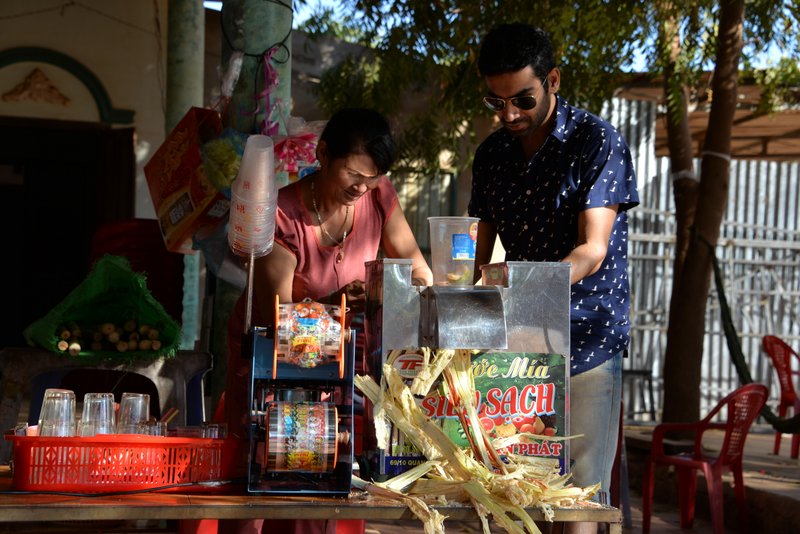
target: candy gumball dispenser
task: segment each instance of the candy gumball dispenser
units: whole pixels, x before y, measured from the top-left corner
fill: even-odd
[[[255,493],[349,495],[353,462],[353,386],[355,347],[354,337],[345,327],[345,300],[343,296],[340,306],[330,306],[310,301],[282,304],[275,298],[275,327],[251,326],[255,259],[269,253],[273,246],[277,197],[273,141],[266,135],[250,135],[247,140],[238,175],[232,187],[233,198],[228,234],[229,247],[238,255],[249,257],[244,328],[249,337],[243,355],[252,357],[252,372],[249,386],[250,414],[248,491]]]
[[[276,305],[277,326],[273,328],[255,327],[252,332],[252,354],[253,360],[251,388],[253,402],[251,411],[249,492],[264,494],[308,494],[345,496],[349,494],[353,464],[353,384],[355,353],[354,335],[344,327],[344,306],[329,306],[310,301]]]

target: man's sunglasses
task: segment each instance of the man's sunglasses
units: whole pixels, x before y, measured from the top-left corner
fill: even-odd
[[[510,102],[515,107],[521,110],[531,110],[537,105],[537,101],[535,97],[531,95],[525,95],[506,98],[487,96],[483,97],[483,102],[486,106],[486,107],[495,112],[499,112],[503,111],[506,105],[506,102]]]
[[[488,96],[483,97],[483,101],[487,108],[495,112],[500,112],[504,110],[507,102],[509,102],[518,109],[525,111],[531,110],[537,105],[537,101],[535,97],[531,95],[524,95],[507,98],[504,98]],[[546,77],[542,86],[545,92],[545,96],[547,96],[547,90],[549,81]]]

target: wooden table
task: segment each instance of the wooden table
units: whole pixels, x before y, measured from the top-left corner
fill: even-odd
[[[356,491],[347,499],[316,497],[283,497],[240,494],[212,494],[142,493],[132,495],[91,497],[42,494],[8,494],[12,491],[10,471],[6,465],[0,468],[0,522],[33,522],[149,519],[156,520],[217,519],[361,519],[379,521],[408,521],[417,519],[404,505]],[[555,510],[556,521],[584,521],[610,524],[610,534],[621,534],[621,515],[618,509],[609,507],[587,509],[577,508]],[[453,521],[470,521],[478,519],[473,507],[451,505],[435,507]],[[543,513],[532,508],[529,513],[534,520],[544,520]]]

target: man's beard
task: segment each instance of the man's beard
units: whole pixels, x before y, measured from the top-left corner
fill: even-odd
[[[511,122],[502,121],[503,125],[512,137],[518,138],[522,138],[532,134],[544,126],[549,115],[552,105],[551,100],[548,95],[547,101],[548,103],[548,109],[544,114],[531,117],[532,116],[526,116]],[[516,125],[525,123],[526,127],[518,129],[512,129],[507,126],[512,125]]]

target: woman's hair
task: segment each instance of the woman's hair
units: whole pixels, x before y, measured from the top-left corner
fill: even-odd
[[[381,175],[388,172],[396,158],[396,147],[389,124],[383,116],[374,110],[361,108],[345,108],[335,113],[327,123],[321,135],[320,140],[326,143],[328,157],[332,160],[346,157],[353,154],[361,154],[370,156]]]
[[[478,70],[482,76],[488,76],[521,70],[527,66],[531,66],[535,75],[543,81],[547,75],[555,66],[553,48],[549,37],[545,31],[540,28],[521,23],[510,23],[496,26],[489,31],[482,42],[478,62]]]

